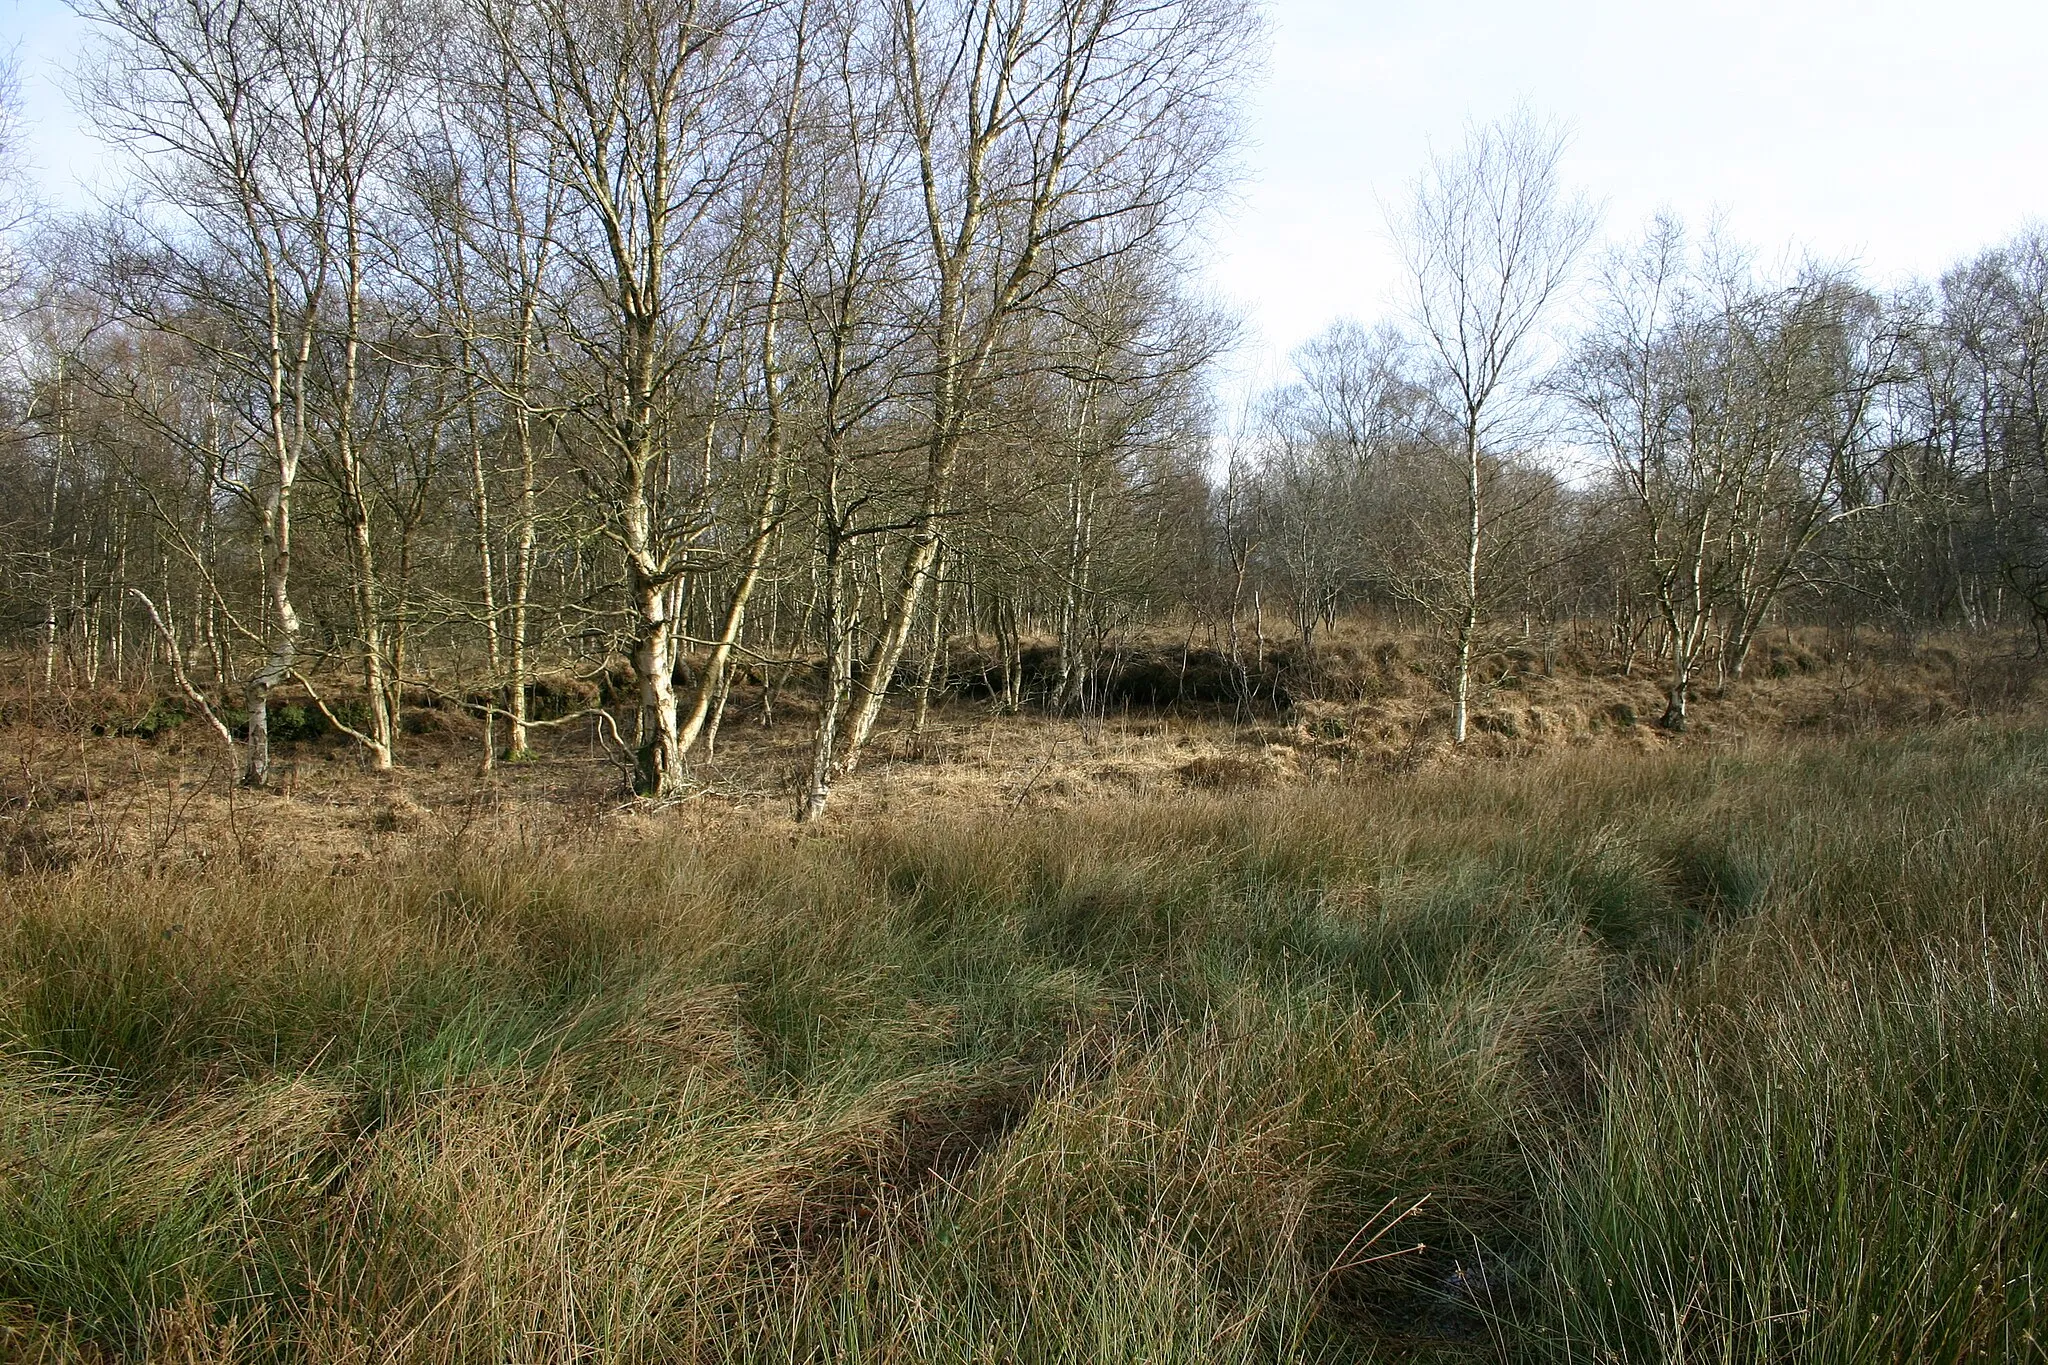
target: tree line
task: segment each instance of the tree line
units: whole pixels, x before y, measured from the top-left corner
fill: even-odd
[[[1745,250],[1661,216],[1638,237],[1590,255],[1572,320],[1548,337],[1518,335],[1504,241],[1521,242],[1524,295],[1534,298],[1551,256],[1575,253],[1588,235],[1583,217],[1491,215],[1488,240],[1469,250],[1431,224],[1446,193],[1433,172],[1407,222],[1418,305],[1403,326],[1338,324],[1295,354],[1295,378],[1261,397],[1220,492],[1237,555],[1289,610],[1303,646],[1357,604],[1400,604],[1439,624],[1455,647],[1447,672],[1462,741],[1472,636],[1479,625],[1604,621],[1612,655],[1625,671],[1652,657],[1667,682],[1664,726],[1682,730],[1699,675],[1741,679],[1760,632],[1771,620],[1864,623],[1909,634],[1928,629],[2048,631],[2048,233],[2037,227],[1946,272],[1937,283],[1875,291],[1848,269],[1809,261],[1768,273]],[[1455,193],[1476,204],[1546,201],[1515,182],[1542,181],[1560,149],[1554,133],[1526,124],[1477,138],[1454,169]]]
[[[1376,607],[1433,624],[1462,741],[1475,657],[1502,628],[1600,620],[1623,667],[1657,659],[1679,728],[1701,669],[1739,676],[1764,623],[1794,615],[1983,629],[2048,623],[2048,456],[2041,409],[2048,238],[2034,230],[1927,285],[1879,293],[1845,270],[1805,264],[1773,277],[1729,245],[1660,221],[1636,244],[1599,252],[1592,211],[1558,182],[1562,136],[1526,116],[1481,129],[1426,169],[1394,224],[1411,289],[1398,320],[1337,326],[1295,355],[1295,376],[1228,422],[1216,413],[1211,372],[1234,330],[1195,282],[1205,216],[1231,182],[1236,111],[1259,46],[1259,15],[1238,0],[77,0],[97,35],[78,86],[128,173],[118,204],[9,235],[13,356],[0,458],[0,626],[47,686],[165,672],[257,786],[270,780],[270,695],[295,684],[382,769],[401,761],[403,708],[422,697],[484,717],[487,755],[518,760],[565,708],[535,706],[546,680],[630,664],[633,720],[579,707],[631,761],[640,792],[670,795],[715,742],[735,681],[808,697],[812,738],[799,809],[819,816],[896,695],[922,720],[963,635],[986,648],[999,705],[1099,706],[1135,633],[1168,620],[1208,633],[1250,694],[1272,603],[1306,657],[1344,613]],[[1026,676],[1026,641],[1044,640],[1050,661]]]

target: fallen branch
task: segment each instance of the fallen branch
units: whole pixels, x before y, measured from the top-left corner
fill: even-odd
[[[333,712],[319,695],[308,677],[302,670],[294,669],[291,674],[306,690],[308,694],[327,721],[338,730],[359,742],[363,747],[375,753],[382,747],[367,734],[346,724]]]
[[[196,706],[215,731],[226,749],[231,772],[239,766],[236,745],[230,728],[202,693],[189,679],[174,627],[166,621],[151,598],[140,587],[131,587],[128,591],[143,603],[164,643],[174,680],[186,698]]]

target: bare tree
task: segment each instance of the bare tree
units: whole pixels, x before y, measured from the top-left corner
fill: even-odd
[[[2048,632],[2048,229],[2036,224],[1960,271],[1951,291],[1955,304],[1951,327],[1973,363],[1977,391],[1975,401],[1978,488],[1990,564],[2001,589],[2018,595],[2031,615],[2037,632]]]
[[[1262,419],[1266,449],[1259,475],[1273,533],[1267,556],[1292,602],[1296,628],[1305,648],[1312,649],[1315,629],[1334,622],[1339,610],[1369,590],[1390,588],[1400,597],[1418,528],[1411,517],[1388,514],[1414,492],[1401,479],[1410,470],[1412,449],[1426,433],[1425,394],[1412,375],[1412,347],[1396,329],[1345,322],[1334,325],[1294,353],[1296,380],[1269,394]]]
[[[1787,586],[1814,567],[1812,552],[1828,530],[1878,508],[1869,496],[1869,457],[1886,443],[1878,422],[1879,397],[1897,378],[1898,334],[1869,297],[1830,272],[1809,268],[1789,285],[1759,284],[1743,256],[1713,242],[1696,261],[1677,223],[1660,219],[1639,246],[1611,258],[1596,318],[1564,372],[1561,387],[1580,416],[1583,437],[1601,452],[1627,510],[1629,549],[1661,616],[1671,668],[1663,726],[1684,730],[1696,674],[1719,630],[1726,670],[1737,673],[1751,641]]]
[[[1605,268],[1599,311],[1562,378],[1561,389],[1575,405],[1586,441],[1600,451],[1625,507],[1631,557],[1646,576],[1670,646],[1671,674],[1663,725],[1676,731],[1684,728],[1694,671],[1707,646],[1720,595],[1717,537],[1725,536],[1742,479],[1736,453],[1724,438],[1728,394],[1715,388],[1734,379],[1733,368],[1712,363],[1724,337],[1696,286],[1682,230],[1676,222],[1660,218],[1637,247],[1615,252]]]
[[[1251,44],[1251,12],[1237,0],[1054,0],[894,0],[885,32],[903,133],[914,152],[921,246],[919,347],[926,367],[917,398],[923,461],[921,487],[907,519],[908,547],[859,677],[837,771],[856,766],[903,654],[936,558],[956,473],[998,376],[991,371],[1020,321],[1062,272],[1081,270],[1187,226],[1228,145],[1232,104]],[[1065,252],[1064,244],[1086,237],[1094,250]]]
[[[715,721],[726,694],[727,676],[774,538],[787,511],[787,481],[799,375],[786,350],[786,317],[795,291],[792,276],[805,174],[826,144],[818,124],[829,118],[814,97],[812,63],[820,26],[830,31],[829,18],[821,21],[822,0],[795,0],[772,11],[756,42],[778,57],[752,85],[753,97],[764,103],[760,150],[747,203],[749,251],[745,290],[753,316],[742,330],[758,340],[747,348],[756,369],[761,447],[745,517],[733,530],[728,562],[731,578],[691,707],[679,726],[678,744],[686,754]]]
[[[854,702],[858,632],[865,603],[852,574],[852,559],[863,547],[902,530],[893,466],[906,438],[877,430],[901,399],[903,360],[911,327],[905,314],[916,237],[904,206],[914,165],[877,46],[873,8],[844,6],[833,32],[829,157],[816,164],[802,206],[802,267],[792,278],[810,375],[805,501],[814,532],[810,603],[803,615],[814,627],[823,659],[818,713],[798,808],[799,819],[822,816],[837,772],[844,721]]]
[[[387,619],[386,586],[375,538],[369,448],[377,433],[363,430],[367,411],[361,391],[371,329],[376,193],[397,164],[403,69],[396,56],[405,38],[405,14],[383,0],[321,0],[321,4],[281,4],[277,20],[279,48],[291,57],[288,88],[298,129],[291,152],[303,160],[302,178],[308,189],[302,248],[333,262],[333,298],[320,312],[321,371],[317,406],[322,438],[313,444],[317,467],[332,487],[345,531],[347,562],[362,664],[368,729],[356,734],[379,771],[392,767],[396,745],[402,640]]]
[[[706,566],[702,547],[714,513],[710,469],[690,456],[713,449],[720,380],[731,363],[732,274],[737,246],[721,213],[733,193],[746,140],[730,94],[754,12],[725,0],[631,0],[618,6],[563,0],[474,0],[473,17],[496,44],[520,121],[546,142],[550,172],[560,176],[568,207],[558,230],[562,263],[575,280],[554,330],[577,346],[583,383],[564,405],[583,440],[570,443],[570,454],[624,560],[634,633],[632,659],[641,695],[636,785],[647,795],[671,794],[683,781],[684,752],[674,679],[682,637],[678,618],[685,578]]]
[[[31,202],[21,164],[21,127],[19,70],[14,56],[0,56],[0,318],[12,315],[27,280],[26,263],[20,258],[15,237],[31,218]]]
[[[111,280],[119,304],[145,325],[177,333],[241,372],[258,393],[252,428],[265,454],[265,466],[236,489],[259,507],[267,597],[263,663],[245,681],[248,733],[245,782],[262,787],[270,775],[267,697],[297,670],[300,621],[292,596],[293,494],[313,426],[309,395],[320,315],[335,267],[324,236],[306,229],[324,218],[326,184],[307,176],[304,88],[292,79],[305,69],[276,8],[244,0],[83,0],[79,12],[95,23],[104,41],[85,82],[105,136],[131,151],[135,179],[158,210],[129,218],[132,240]]]
[[[533,590],[540,531],[543,452],[562,415],[548,375],[550,303],[558,283],[555,230],[565,205],[558,150],[505,94],[515,74],[506,48],[487,30],[457,27],[447,47],[423,55],[427,81],[437,95],[434,135],[414,154],[406,177],[412,210],[430,245],[418,285],[436,300],[429,325],[448,335],[468,451],[487,667],[505,695],[506,757],[517,762],[529,754],[529,686],[533,671]],[[501,527],[492,490],[501,461],[511,479],[508,554],[499,555],[494,532]],[[496,735],[487,712],[487,740]]]
[[[1481,564],[1486,527],[1488,458],[1526,443],[1530,434],[1517,421],[1527,415],[1528,378],[1542,328],[1594,228],[1594,215],[1583,201],[1566,195],[1557,182],[1564,132],[1519,113],[1496,125],[1472,130],[1457,155],[1433,157],[1394,226],[1409,280],[1413,323],[1437,370],[1434,378],[1465,487],[1459,572],[1429,591],[1429,601],[1455,633],[1453,738],[1460,744],[1466,739],[1473,649],[1483,610]]]
[[[1726,311],[1731,378],[1721,386],[1729,405],[1729,442],[1738,451],[1746,491],[1730,529],[1724,662],[1728,672],[1740,678],[1753,642],[1788,588],[1812,568],[1815,549],[1832,528],[1877,510],[1869,499],[1864,469],[1886,438],[1879,424],[1883,395],[1901,378],[1903,339],[1877,298],[1837,269],[1808,266],[1789,284],[1756,287],[1737,296]]]

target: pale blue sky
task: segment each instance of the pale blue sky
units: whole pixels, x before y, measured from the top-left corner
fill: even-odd
[[[1665,206],[1698,224],[1721,212],[1731,233],[1773,257],[1798,250],[1857,260],[1879,281],[1930,273],[2048,213],[2048,4],[2038,0],[1946,0],[1946,4],[1833,0],[1702,0],[1687,4],[1610,0],[1473,0],[1457,5],[1386,0],[1278,0],[1270,77],[1252,106],[1252,182],[1234,224],[1220,235],[1215,280],[1262,334],[1243,361],[1248,370],[1277,368],[1286,351],[1341,312],[1371,317],[1387,310],[1397,282],[1380,203],[1399,199],[1431,148],[1455,145],[1468,119],[1493,119],[1522,103],[1575,129],[1565,175],[1605,205],[1605,230],[1626,235]]]
[[[1605,204],[1608,232],[1627,233],[1662,206],[1698,222],[1721,211],[1731,231],[1772,255],[1799,250],[1858,260],[1880,282],[1940,268],[2048,213],[2048,4],[2038,0],[1949,0],[1939,5],[1891,0],[1706,0],[1685,4],[1606,0],[1472,0],[1456,5],[1390,0],[1274,0],[1272,64],[1249,109],[1248,183],[1234,212],[1215,232],[1214,288],[1247,316],[1252,336],[1238,368],[1248,378],[1278,371],[1287,350],[1339,315],[1371,317],[1388,309],[1396,279],[1380,206],[1399,197],[1432,146],[1454,145],[1468,119],[1490,119],[1522,103],[1576,129],[1566,176]],[[0,45],[18,44],[30,120],[30,154],[47,198],[76,205],[99,160],[61,94],[59,72],[77,44],[77,24],[58,0],[0,0]]]

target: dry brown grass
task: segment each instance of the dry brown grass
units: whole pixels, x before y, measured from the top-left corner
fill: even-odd
[[[2036,714],[2043,670],[2022,642],[1984,637],[1934,637],[1914,643],[1817,631],[1776,632],[1758,645],[1748,679],[1702,680],[1687,733],[1674,736],[1654,724],[1664,702],[1654,659],[1640,660],[1631,677],[1568,635],[1543,646],[1507,639],[1481,655],[1470,742],[1454,747],[1431,640],[1347,623],[1306,656],[1274,647],[1259,694],[1238,705],[1209,696],[1157,709],[1119,704],[1090,717],[998,713],[985,702],[958,700],[935,707],[928,727],[914,734],[900,712],[885,721],[859,771],[835,789],[833,819],[856,823],[922,813],[1074,808],[1186,792],[1247,790],[1363,780],[1427,767],[1518,760],[1565,749],[1641,753],[1740,746],[1785,736],[1882,734],[1961,718]],[[444,707],[409,711],[397,772],[373,775],[345,736],[279,745],[275,790],[258,794],[233,789],[219,747],[197,722],[138,735],[138,722],[178,709],[168,693],[147,689],[45,692],[19,684],[0,697],[0,867],[92,861],[198,864],[230,860],[346,870],[415,847],[553,841],[598,827],[636,832],[787,825],[809,749],[805,703],[785,694],[770,728],[760,725],[759,689],[739,686],[714,760],[698,759],[691,795],[658,807],[633,800],[625,772],[593,721],[536,733],[533,761],[482,772],[482,728],[475,718]],[[1180,644],[1162,638],[1139,650],[1136,667],[1169,676]]]
[[[2042,730],[1961,722],[1903,735],[1632,752],[1600,744],[1344,782],[1191,787],[1167,733],[1153,792],[1069,808],[1033,797],[806,829],[709,799],[544,832],[515,821],[505,840],[375,831],[388,862],[89,861],[0,882],[0,1357],[72,1362],[1006,1362],[1691,1359],[1853,1361],[2017,1352],[2040,1323],[2048,963],[2038,929],[2048,893]]]

